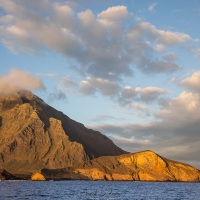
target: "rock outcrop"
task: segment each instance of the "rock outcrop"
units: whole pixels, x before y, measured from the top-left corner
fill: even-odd
[[[92,160],[88,162],[83,166],[79,166],[73,171],[83,175],[87,177],[91,180],[112,180],[119,181],[117,180],[136,181],[177,181],[192,182],[196,182],[200,181],[200,171],[194,168],[189,165],[169,160],[160,156],[155,153],[151,151],[142,151],[144,152],[132,153],[119,156],[109,156],[97,158]]]
[[[13,175],[5,170],[4,169],[0,169],[0,180],[14,180],[19,179]]]
[[[77,173],[73,171],[73,168],[66,168],[64,169],[42,169],[41,172],[44,176],[46,179],[47,180],[92,180],[89,177],[85,176],[80,173]]]
[[[118,148],[110,139],[98,132],[87,128],[83,125],[71,119],[62,113],[49,106],[39,98],[30,92],[22,91],[8,97],[1,97],[0,100],[0,168],[6,169],[14,174],[32,173],[43,168],[55,169],[60,168],[64,168],[88,161],[88,160],[102,156],[115,155],[119,155],[125,153],[122,149]]]
[[[35,173],[31,176],[31,180],[34,181],[45,181],[46,179],[45,178],[41,173],[37,172]]]

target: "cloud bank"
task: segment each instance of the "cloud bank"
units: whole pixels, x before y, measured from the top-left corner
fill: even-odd
[[[75,8],[68,2],[63,3],[59,2],[41,1],[38,0],[34,1],[9,0],[5,1],[1,0],[0,5],[4,9],[6,14],[0,17],[0,28],[1,42],[8,48],[15,52],[35,52],[48,50],[57,52],[63,55],[75,63],[77,71],[91,77],[117,81],[123,79],[124,76],[132,76],[136,67],[146,74],[171,73],[181,69],[175,58],[173,60],[166,59],[167,48],[175,46],[182,46],[187,47],[189,43],[195,43],[193,39],[188,35],[183,33],[159,29],[147,22],[134,22],[131,14],[126,6],[114,6],[96,14],[91,10],[87,10],[76,12]],[[153,4],[149,9],[151,10],[155,8]],[[129,23],[132,19],[132,24]]]
[[[193,72],[192,76],[186,79],[181,82],[181,85],[185,87],[189,90],[196,91],[194,92],[200,93],[200,71],[198,71],[194,73]]]

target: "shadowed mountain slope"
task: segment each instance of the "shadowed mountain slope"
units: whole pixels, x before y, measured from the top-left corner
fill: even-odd
[[[28,173],[39,169],[46,168],[52,169],[69,167],[79,163],[85,162],[93,158],[96,158],[102,156],[114,156],[124,154],[125,152],[114,144],[110,139],[98,132],[87,128],[83,125],[71,119],[67,116],[46,104],[45,102],[30,92],[26,91],[21,91],[12,96],[0,98],[0,168],[5,169],[13,173]]]

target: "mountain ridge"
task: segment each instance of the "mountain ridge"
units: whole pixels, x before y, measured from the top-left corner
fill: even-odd
[[[121,180],[136,181],[169,181],[200,182],[200,171],[189,165],[175,161],[169,160],[149,150],[135,153],[129,153],[119,148],[108,138],[99,132],[87,128],[82,124],[71,119],[66,115],[48,105],[41,99],[29,91],[21,91],[13,95],[5,97],[0,97],[0,167],[2,174],[2,179],[7,179],[19,176],[26,179],[32,174],[36,172],[41,172],[44,176],[46,180],[54,179],[55,180],[78,180],[104,180],[117,181]]]
[[[72,120],[67,116],[48,105],[41,99],[31,93],[31,92],[24,91],[18,93],[12,97],[0,98],[0,126],[0,166],[14,173],[17,169],[15,163],[19,164],[18,168],[24,169],[28,168],[38,169],[48,167],[48,168],[67,167],[72,165],[72,163],[81,163],[93,158],[105,155],[119,155],[125,153],[127,153],[118,147],[108,138],[99,132],[88,129],[82,124],[79,123]],[[24,152],[25,155],[20,157],[20,152]]]

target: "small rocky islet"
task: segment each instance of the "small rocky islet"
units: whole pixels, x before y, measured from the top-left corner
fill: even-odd
[[[4,97],[0,97],[0,180],[16,180],[21,179],[30,180],[96,180],[119,181],[171,181],[200,182],[200,171],[189,165],[167,159],[149,150],[135,153],[130,153],[123,150],[116,146],[110,139],[98,132],[87,128],[83,125],[71,119],[67,116],[46,104],[44,101],[28,91],[21,91],[11,96]]]

